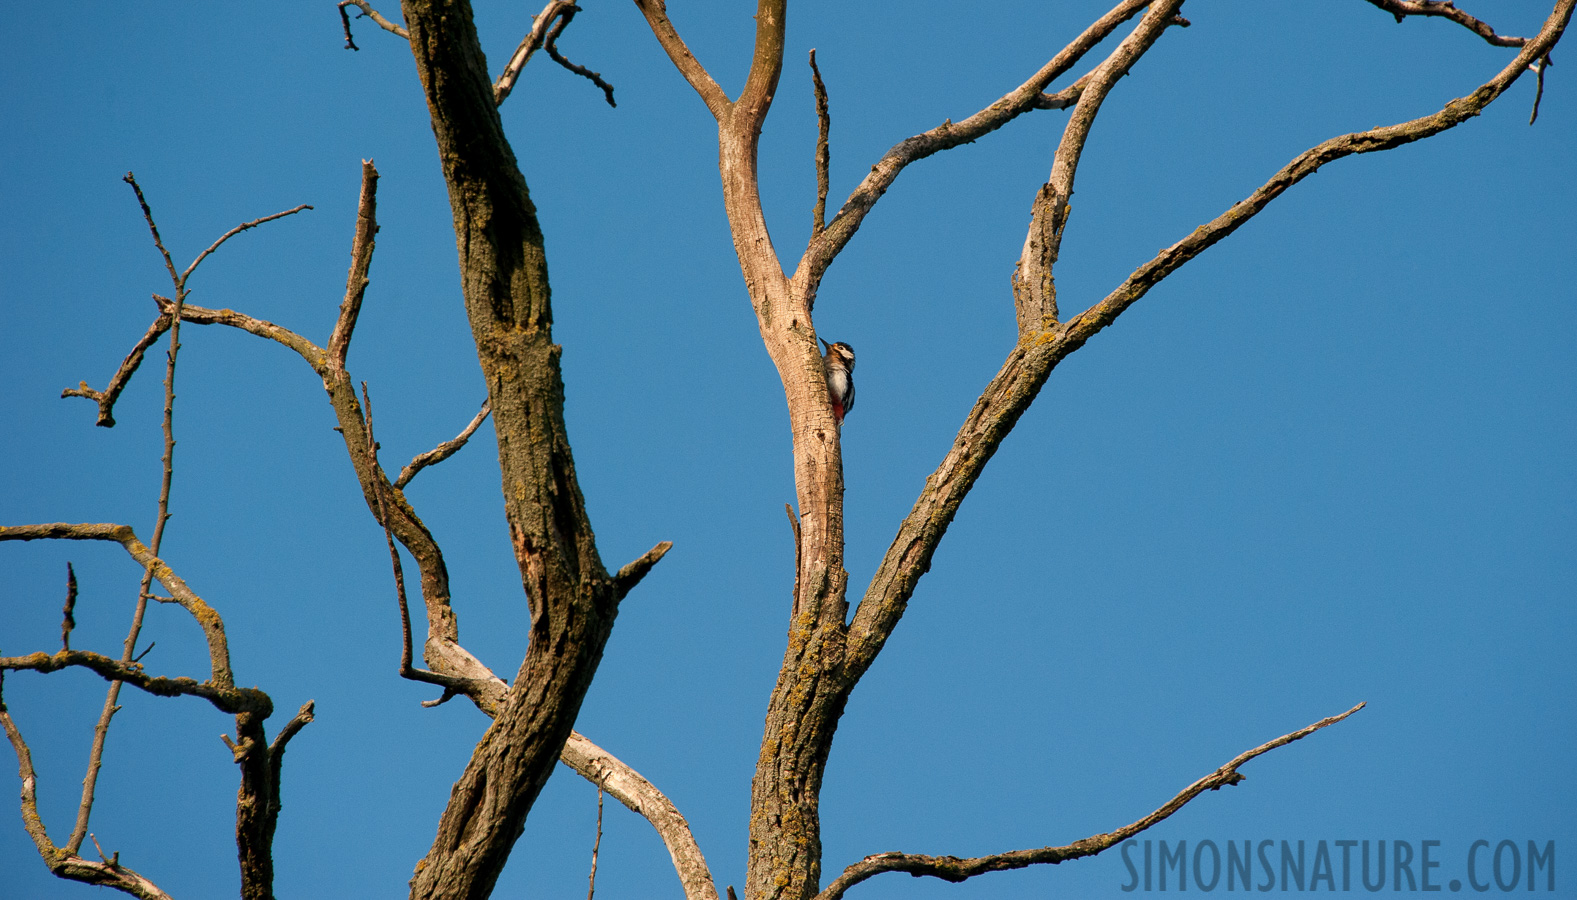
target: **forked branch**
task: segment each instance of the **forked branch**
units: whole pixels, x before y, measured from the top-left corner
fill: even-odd
[[[544,49],[555,62],[569,71],[591,81],[604,91],[606,102],[616,108],[613,86],[604,80],[600,74],[570,61],[557,49],[556,41],[580,9],[570,0],[550,0],[541,13],[534,18],[532,28],[522,40],[494,86],[494,103],[500,106],[513,90],[523,68],[538,49]]]
[[[135,561],[153,576],[171,595],[170,601],[186,609],[201,627],[207,640],[211,667],[210,683],[220,692],[235,688],[223,623],[218,614],[160,559],[138,540],[131,526],[96,523],[84,524],[50,523],[36,525],[0,526],[0,541],[52,539],[113,541],[120,544]]]
[[[1390,149],[1437,134],[1477,116],[1561,38],[1577,0],[1559,0],[1542,29],[1500,73],[1464,98],[1453,100],[1433,115],[1403,123],[1335,137],[1299,155],[1258,190],[1135,270],[1119,287],[1084,312],[1043,332],[1024,334],[967,417],[946,457],[934,472],[883,559],[850,625],[850,668],[857,674],[872,660],[891,631],[965,494],[1059,362],[1112,322],[1166,276],[1237,229],[1297,183],[1327,164],[1346,156]]]
[[[844,203],[824,232],[810,243],[793,279],[813,292],[828,266],[858,230],[864,218],[908,164],[978,139],[1033,109],[1066,107],[1082,87],[1082,83],[1061,95],[1049,96],[1044,93],[1048,86],[1079,63],[1085,55],[1148,5],[1147,0],[1124,0],[1092,24],[1022,84],[982,110],[956,123],[949,119],[937,127],[896,144],[873,167]]]
[[[868,857],[849,867],[817,896],[816,900],[839,900],[850,887],[883,872],[902,871],[914,876],[929,876],[956,883],[989,872],[1017,869],[1039,864],[1053,864],[1098,854],[1144,831],[1169,817],[1204,792],[1240,783],[1246,778],[1237,769],[1255,758],[1346,719],[1366,705],[1361,702],[1345,713],[1326,718],[1242,753],[1212,773],[1194,782],[1161,807],[1139,820],[1108,833],[1095,835],[1065,846],[1020,850],[974,858],[942,857],[900,853],[884,853]]]
[[[144,900],[172,900],[169,896],[151,881],[133,870],[119,863],[118,854],[113,860],[96,862],[82,857],[67,849],[55,845],[49,837],[39,811],[37,795],[37,777],[29,748],[6,706],[3,695],[3,670],[0,670],[0,723],[18,759],[18,772],[21,783],[21,810],[24,827],[50,871],[58,877],[113,888]]]
[[[402,27],[392,22],[379,13],[367,0],[343,0],[338,5],[339,13],[341,17],[346,41],[346,49],[359,51],[359,47],[354,42],[351,30],[351,21],[346,6],[356,6],[361,12],[360,17],[370,18],[383,29],[403,38],[409,39],[409,33]]]

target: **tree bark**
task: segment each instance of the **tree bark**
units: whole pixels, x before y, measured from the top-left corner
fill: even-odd
[[[406,0],[403,9],[416,66],[426,97],[453,212],[465,305],[483,371],[496,429],[507,521],[531,612],[530,645],[502,708],[453,789],[434,842],[412,879],[412,898],[485,898],[491,891],[536,797],[552,772],[601,657],[617,611],[618,593],[599,556],[578,484],[564,424],[560,348],[552,343],[550,295],[543,239],[525,181],[503,132],[469,4],[463,0]]]

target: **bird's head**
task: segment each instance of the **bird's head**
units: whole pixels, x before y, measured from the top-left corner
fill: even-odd
[[[849,344],[842,342],[829,342],[818,338],[826,349],[826,357],[829,361],[835,359],[842,363],[845,369],[852,373],[855,366],[855,353]]]

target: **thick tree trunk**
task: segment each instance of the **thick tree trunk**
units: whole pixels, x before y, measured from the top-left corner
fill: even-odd
[[[488,896],[540,790],[552,772],[601,657],[617,611],[616,586],[600,560],[577,480],[563,421],[559,347],[552,344],[550,296],[543,239],[523,176],[504,135],[469,5],[465,0],[408,0],[403,5],[412,51],[427,100],[453,212],[465,304],[487,385],[498,443],[506,514],[531,613],[530,647],[502,708],[452,792],[431,850],[418,866],[412,882],[412,898],[482,898]]]

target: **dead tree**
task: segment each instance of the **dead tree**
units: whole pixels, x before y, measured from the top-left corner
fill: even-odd
[[[789,413],[796,503],[790,511],[796,562],[786,653],[768,705],[752,795],[745,897],[834,900],[865,879],[893,870],[958,882],[979,874],[1095,855],[1165,819],[1202,792],[1241,782],[1245,762],[1350,716],[1359,705],[1240,754],[1136,821],[1064,846],[1009,851],[976,858],[881,852],[823,879],[818,798],[833,739],[850,694],[879,656],[961,503],[1056,367],[1161,282],[1321,167],[1346,156],[1386,150],[1438,134],[1479,114],[1527,71],[1540,80],[1577,0],[1559,0],[1536,35],[1510,38],[1450,4],[1416,0],[1368,0],[1392,15],[1444,17],[1514,54],[1493,78],[1442,108],[1414,120],[1331,138],[1300,154],[1256,190],[1142,264],[1101,300],[1068,316],[1058,306],[1054,277],[1082,153],[1097,116],[1125,74],[1182,19],[1183,0],[1121,0],[996,103],[956,122],[950,120],[892,146],[828,220],[830,103],[811,54],[819,120],[818,189],[810,241],[791,271],[774,249],[761,204],[757,165],[758,142],[783,70],[787,0],[758,0],[752,62],[743,89],[732,99],[685,45],[662,0],[634,0],[656,40],[716,121],[725,212],[760,335],[782,383]],[[110,681],[73,832],[57,845],[39,816],[32,759],[20,727],[0,704],[0,720],[20,761],[24,823],[46,865],[57,875],[149,898],[166,897],[153,881],[100,852],[98,861],[82,856],[105,734],[122,684],[155,694],[200,697],[236,719],[228,743],[241,770],[236,829],[244,898],[270,898],[281,761],[288,741],[313,718],[311,702],[268,739],[272,700],[261,689],[236,687],[221,616],[159,558],[173,469],[173,381],[182,324],[229,326],[278,343],[301,357],[326,390],[367,507],[388,539],[404,633],[399,674],[467,699],[493,721],[458,780],[410,887],[412,898],[487,898],[540,791],[559,759],[652,823],[667,845],[689,900],[716,900],[718,890],[683,816],[661,792],[621,761],[571,730],[625,597],[670,548],[665,541],[613,573],[602,562],[577,481],[563,414],[564,399],[542,230],[497,110],[537,50],[614,95],[598,74],[565,58],[555,44],[579,9],[567,0],[548,2],[498,78],[489,75],[467,0],[404,0],[400,26],[360,0],[341,2],[347,45],[354,48],[350,7],[409,44],[427,103],[453,213],[465,306],[486,384],[487,402],[463,433],[390,475],[378,457],[369,391],[351,376],[345,360],[368,287],[376,233],[376,168],[365,162],[350,273],[337,321],[324,344],[244,313],[189,304],[185,280],[228,237],[298,209],[242,224],[178,272],[139,188],[137,195],[174,285],[153,322],[103,390],[83,386],[65,392],[97,403],[99,425],[114,425],[113,406],[148,350],[167,334],[164,478],[156,529],[146,545],[124,524],[43,524],[0,527],[0,541],[55,539],[118,542],[145,571],[133,623],[119,658],[70,647],[74,580],[64,609],[61,650],[0,658],[0,671],[86,668]],[[1027,112],[1068,110],[1047,180],[1029,201],[1031,221],[1011,284],[1017,339],[898,529],[871,582],[851,605],[844,562],[842,455],[812,313],[823,276],[903,170],[917,160],[981,139]],[[420,471],[457,451],[489,414],[496,430],[507,526],[531,616],[530,641],[514,678],[507,683],[460,645],[443,553],[403,490]],[[185,607],[204,629],[211,663],[207,679],[167,678],[146,673],[136,649],[148,599]],[[415,560],[427,629],[423,668],[415,667],[399,545]],[[1126,28],[1113,49],[1091,62],[1092,51]]]

